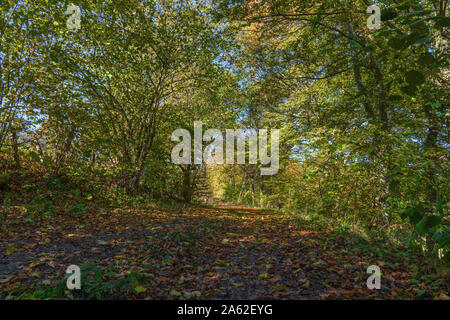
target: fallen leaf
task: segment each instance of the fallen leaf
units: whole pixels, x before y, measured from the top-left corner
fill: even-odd
[[[174,296],[178,296],[178,297],[183,295],[179,292],[175,290],[172,290],[170,293],[170,295]]]
[[[7,275],[9,276],[4,276],[0,277],[0,283],[6,283],[10,281],[13,277],[13,275]]]
[[[282,291],[286,290],[286,286],[284,285],[273,285],[275,286],[271,287],[277,291]]]
[[[146,288],[141,286],[138,286],[134,287],[135,291],[139,294],[144,292],[148,289]]]
[[[260,279],[267,279],[269,277],[267,272],[263,273],[258,276]]]

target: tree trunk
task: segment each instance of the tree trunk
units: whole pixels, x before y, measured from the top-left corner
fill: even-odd
[[[12,145],[13,155],[15,166],[15,168],[19,169],[21,168],[20,163],[19,151],[18,144],[18,140],[16,128],[13,128],[11,133],[12,137]]]
[[[182,193],[183,199],[186,203],[190,203],[192,201],[193,191],[192,178],[192,174],[191,165],[187,165],[185,168],[181,167],[183,172],[183,180]]]

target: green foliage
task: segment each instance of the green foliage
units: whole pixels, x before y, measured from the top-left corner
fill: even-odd
[[[103,269],[94,264],[86,264],[81,267],[82,279],[82,285],[80,290],[67,290],[65,278],[53,285],[37,285],[36,291],[26,291],[20,295],[20,299],[38,299],[42,300],[53,299],[63,299],[63,298],[88,300],[95,299],[99,300],[104,299],[109,299],[120,298],[125,293],[130,292],[135,294],[139,294],[135,288],[139,288],[139,284],[143,278],[142,274],[130,273],[122,279],[113,279],[114,273]]]
[[[3,190],[7,188],[10,181],[10,177],[8,173],[4,173],[0,174],[0,190]]]
[[[3,201],[1,208],[2,216],[2,222],[5,222],[7,218],[7,216],[12,207],[11,204],[11,194],[8,193],[4,198]]]
[[[69,213],[77,215],[83,215],[86,209],[86,205],[84,203],[80,203],[76,205],[75,205],[69,209]]]
[[[432,239],[443,252],[443,256],[442,260],[447,264],[449,263],[450,241],[450,225],[448,221],[448,216],[444,211],[445,204],[443,204],[440,198],[436,206],[438,215],[432,215],[425,212],[424,206],[420,204],[415,207],[410,207],[406,209],[400,214],[403,219],[407,219],[415,229],[415,231],[420,236],[424,236]],[[412,237],[411,241],[414,241]]]

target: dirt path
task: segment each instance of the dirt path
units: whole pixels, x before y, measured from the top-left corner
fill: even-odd
[[[201,299],[270,299],[397,298],[415,298],[420,287],[412,283],[411,265],[416,262],[404,259],[401,252],[366,243],[358,236],[331,231],[318,231],[292,221],[282,214],[247,207],[225,204],[212,208],[193,208],[172,212],[157,210],[135,210],[117,209],[110,212],[94,212],[81,216],[51,217],[40,221],[26,220],[22,215],[10,216],[0,235],[0,298],[37,298],[71,295],[63,291],[65,270],[70,265],[88,266],[82,275],[82,292],[74,295],[80,297],[150,299],[194,298]],[[383,271],[382,290],[370,290],[366,288],[367,266],[377,264]]]

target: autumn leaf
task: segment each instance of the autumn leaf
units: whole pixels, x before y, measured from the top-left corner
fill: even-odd
[[[265,272],[261,274],[258,276],[260,279],[267,279],[269,276],[267,272]]]
[[[272,288],[277,291],[282,291],[286,290],[286,286],[284,285],[274,285]]]
[[[144,292],[147,291],[147,288],[141,286],[138,286],[134,287],[135,291],[139,294]]]

